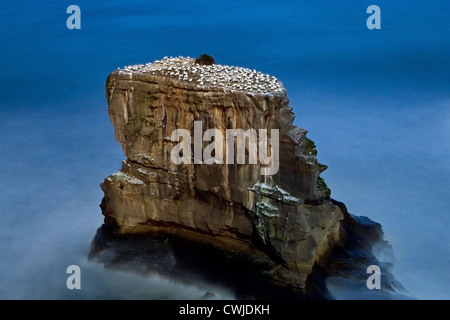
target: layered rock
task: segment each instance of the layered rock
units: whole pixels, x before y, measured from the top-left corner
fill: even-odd
[[[196,64],[193,58],[177,58],[158,61],[151,64],[127,67],[115,71],[108,76],[106,86],[109,115],[114,127],[115,137],[119,141],[126,156],[121,170],[106,178],[101,187],[105,194],[101,206],[106,225],[115,226],[119,234],[170,234],[197,242],[211,244],[225,252],[263,262],[271,268],[273,279],[291,286],[302,288],[315,263],[324,258],[339,239],[340,222],[343,218],[342,210],[330,200],[328,189],[319,175],[327,167],[317,162],[314,143],[306,138],[307,131],[293,125],[294,116],[285,89],[277,79],[252,70],[215,65],[209,66]],[[218,129],[225,138],[227,129],[266,130],[269,134],[277,129],[279,133],[279,170],[271,176],[261,175],[262,161],[253,164],[249,163],[250,145],[246,145],[246,160],[244,164],[215,163],[211,164],[174,164],[171,151],[180,142],[171,135],[177,129],[185,129],[194,136],[194,124],[200,121],[203,133],[208,129]],[[202,150],[211,142],[203,141]],[[223,154],[227,152],[225,144]]]

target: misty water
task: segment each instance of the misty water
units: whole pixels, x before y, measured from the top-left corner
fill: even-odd
[[[1,53],[0,138],[0,299],[200,299],[207,292],[213,292],[216,298],[234,298],[233,292],[226,288],[204,283],[183,283],[155,274],[148,276],[106,268],[87,259],[91,241],[103,220],[99,206],[103,195],[99,185],[105,177],[118,170],[124,157],[108,117],[104,88],[106,76],[123,65],[151,62],[164,56],[197,56],[205,52],[212,55],[217,63],[244,66],[274,75],[285,84],[296,117],[295,124],[310,131],[308,135],[317,145],[319,161],[330,166],[322,175],[332,191],[332,197],[345,203],[352,214],[367,216],[383,225],[386,239],[392,244],[395,255],[393,274],[412,296],[421,299],[450,299],[450,274],[449,218],[450,70],[450,28],[445,14],[450,8],[448,1],[409,1],[407,6],[382,0],[376,2],[382,9],[382,30],[367,30],[366,25],[368,1],[326,1],[258,2],[258,6],[243,1],[228,1],[213,4],[209,1],[183,1],[175,5],[160,1],[138,1],[134,4],[118,1],[76,1],[82,12],[82,30],[66,29],[67,5],[48,1],[33,2],[19,1],[2,4],[0,22],[4,31],[0,36]],[[341,279],[330,279],[329,290],[338,298],[359,298],[358,291]],[[82,290],[66,289],[66,267],[75,264],[82,269]]]

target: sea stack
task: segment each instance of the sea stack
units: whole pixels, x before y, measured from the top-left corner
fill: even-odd
[[[165,58],[152,63],[129,66],[114,71],[107,77],[106,90],[109,116],[114,127],[115,137],[120,144],[126,157],[121,170],[106,178],[101,185],[104,195],[101,206],[106,225],[114,228],[117,235],[169,235],[195,242],[211,245],[223,252],[267,266],[271,278],[280,284],[302,289],[315,264],[325,259],[342,238],[341,225],[346,211],[330,198],[330,191],[319,174],[327,168],[318,162],[314,143],[306,137],[307,131],[293,125],[294,118],[285,89],[280,81],[274,77],[254,70],[217,64],[198,64],[194,58]],[[225,161],[230,144],[222,143],[222,161],[207,163],[202,157],[212,138],[206,139],[204,133],[209,129],[219,131],[224,140],[229,130],[241,130],[248,134],[243,163]],[[278,166],[272,174],[261,174],[268,163],[261,158],[259,143],[256,161],[252,161],[253,150],[251,150],[252,132],[258,134],[254,141],[261,142],[261,133],[267,134],[267,141],[274,145],[274,131],[278,136],[278,149],[265,145],[269,150],[267,154],[278,152]],[[183,150],[183,156],[190,155],[193,161],[173,162],[173,150],[182,141],[172,134],[181,129],[191,136],[191,150]],[[237,157],[237,141],[232,154]],[[214,156],[220,155],[220,150],[214,150]],[[196,129],[201,131],[200,141]]]

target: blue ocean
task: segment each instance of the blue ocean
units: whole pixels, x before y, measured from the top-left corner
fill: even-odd
[[[392,272],[412,297],[420,299],[450,299],[450,205],[450,44],[449,1],[442,0],[389,1],[385,0],[259,1],[128,1],[18,1],[2,1],[0,8],[0,68],[0,116],[3,121],[0,130],[0,299],[199,299],[207,292],[214,292],[217,298],[233,299],[233,292],[207,283],[181,283],[156,274],[149,276],[107,268],[87,259],[93,235],[104,220],[99,207],[103,194],[98,184],[120,168],[123,154],[108,117],[104,86],[109,73],[125,65],[151,62],[166,56],[197,56],[207,52],[220,64],[243,66],[276,76],[285,86],[296,117],[294,124],[309,131],[308,135],[317,145],[319,161],[330,167],[322,175],[332,191],[332,197],[345,203],[351,214],[367,216],[381,224],[395,254]],[[67,290],[68,265],[79,265],[82,273],[81,290]],[[366,25],[368,5],[377,4],[381,10],[381,29],[369,30]],[[74,3],[81,9],[81,29],[68,30],[66,8]],[[332,282],[328,287],[337,299],[358,298],[358,292]]]

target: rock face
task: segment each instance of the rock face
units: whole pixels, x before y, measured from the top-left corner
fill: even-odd
[[[105,194],[101,206],[106,225],[115,226],[119,234],[169,234],[201,243],[211,244],[225,252],[270,265],[272,279],[293,287],[303,288],[314,264],[325,258],[340,238],[340,227],[344,212],[329,198],[329,190],[318,175],[327,167],[317,162],[314,143],[305,137],[308,132],[293,125],[294,118],[284,87],[277,79],[252,70],[215,65],[198,65],[194,59],[180,57],[138,66],[130,66],[115,71],[108,76],[106,86],[109,115],[113,125],[116,139],[121,145],[126,157],[121,170],[106,178],[101,187]],[[216,161],[212,164],[191,162],[175,164],[173,160],[173,149],[181,142],[172,135],[176,129],[184,129],[193,136],[191,153],[195,156],[195,126],[201,126],[202,133],[209,129],[217,129],[225,137],[228,129],[254,130],[258,133],[267,132],[272,144],[275,137],[272,130],[278,130],[279,150],[272,148],[272,163],[274,154],[278,150],[279,160],[278,170],[272,175],[261,175],[261,169],[267,166],[260,154],[256,163],[251,163],[250,143],[246,143],[245,162],[240,164]],[[200,150],[204,150],[212,141],[202,141]],[[223,144],[223,155],[231,151]],[[221,153],[216,147],[215,156]]]

